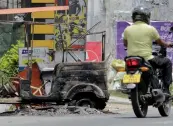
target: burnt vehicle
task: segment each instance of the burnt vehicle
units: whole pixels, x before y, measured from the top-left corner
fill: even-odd
[[[90,31],[95,28],[101,21],[92,26],[91,28],[81,35],[80,35],[69,45],[63,37],[63,31],[61,28],[61,23],[57,23],[35,22],[35,20],[31,21],[27,20],[27,14],[25,15],[16,16],[15,19],[19,21],[15,21],[14,29],[19,27],[23,25],[25,26],[25,46],[27,54],[28,59],[24,70],[10,79],[13,81],[9,81],[11,85],[6,89],[7,85],[3,85],[4,93],[1,86],[0,89],[0,103],[3,104],[39,104],[52,104],[54,103],[58,105],[65,104],[72,106],[85,106],[98,109],[105,109],[106,103],[109,99],[109,95],[107,85],[107,72],[105,56],[105,31],[93,33]],[[49,55],[51,57],[53,62],[55,53],[57,51],[62,53],[62,61],[55,62],[54,66],[45,70],[41,70],[37,62],[33,62],[35,61],[33,57],[34,47],[34,32],[30,33],[30,28],[34,29],[34,24],[48,24],[58,28],[60,33],[59,37],[53,37],[58,45],[58,49],[49,49],[49,51],[44,53]],[[67,54],[68,54],[73,58],[77,55],[72,55],[73,51],[83,51],[83,53],[87,53],[86,52],[85,44],[78,45],[76,49],[74,43],[78,41],[84,39],[86,44],[86,36],[97,34],[102,35],[100,41],[102,44],[102,58],[102,62],[82,62],[82,60],[78,60],[72,63],[68,63]],[[49,94],[45,92],[45,82],[49,82],[51,87]],[[57,7],[52,10],[56,10],[69,11],[68,6],[63,9]],[[28,8],[22,9],[22,13],[29,13],[33,11],[28,12]],[[50,77],[50,79],[46,81],[46,77]],[[38,90],[42,94],[36,94]],[[38,7],[37,9],[32,12],[38,12]],[[85,61],[85,54],[83,57],[83,61]],[[56,58],[60,59],[61,55]],[[68,23],[64,25],[70,26]],[[66,61],[64,60],[66,56]],[[1,97],[1,92],[3,95]],[[9,96],[8,94],[12,94]]]
[[[73,106],[85,106],[98,109],[104,109],[109,98],[109,95],[107,85],[106,71],[105,62],[100,62],[96,63],[90,62],[78,62],[74,63],[61,63],[56,65],[53,71],[53,76],[50,93],[48,95],[40,96],[33,95],[32,91],[31,90],[31,81],[29,80],[20,80],[20,96],[22,100],[22,103],[36,103],[51,102],[55,102],[58,104],[64,104],[68,103],[68,105]],[[44,71],[46,72],[42,72],[41,76],[47,73],[52,73],[52,71]]]
[[[102,62],[83,62],[79,60],[76,60],[76,62],[68,63],[69,62],[64,62],[64,54],[65,52],[63,47],[63,55],[62,62],[57,64],[50,69],[43,71],[40,69],[38,69],[40,74],[35,75],[37,74],[33,71],[33,67],[29,66],[29,68],[26,68],[27,76],[27,78],[23,79],[24,80],[20,79],[19,96],[21,99],[21,103],[37,103],[54,102],[59,105],[62,104],[67,104],[71,106],[85,106],[102,110],[106,107],[106,103],[109,99],[109,96],[107,84],[107,70],[106,63],[107,59],[105,59],[105,31],[103,32],[91,33],[94,34],[101,34],[102,36]],[[53,80],[47,82],[51,82],[51,88],[49,93],[39,96],[41,95],[34,95],[32,89],[31,90],[32,78],[34,77],[38,77],[41,82],[42,85],[46,79],[43,79],[48,75],[52,75],[50,80]]]

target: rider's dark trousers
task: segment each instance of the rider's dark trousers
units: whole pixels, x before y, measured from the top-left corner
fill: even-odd
[[[153,67],[154,66],[155,68],[159,68],[163,69],[163,77],[164,83],[166,88],[170,88],[169,87],[172,82],[172,63],[169,58],[156,56],[157,57],[152,58],[154,59],[149,60],[149,61]]]

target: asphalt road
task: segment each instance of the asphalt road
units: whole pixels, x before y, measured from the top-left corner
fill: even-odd
[[[25,116],[21,117],[15,116],[17,117],[0,117],[0,126],[24,126],[28,125],[29,126],[54,126],[85,126],[123,126],[121,125],[127,126],[131,125],[132,126],[148,126],[146,125],[155,126],[164,126],[173,125],[173,113],[169,116],[171,117],[164,118],[160,116],[157,110],[158,109],[150,108],[149,111],[147,118],[136,118],[131,109],[130,111],[120,114],[109,115],[95,116],[73,116],[53,117],[46,117],[42,116],[32,117]]]

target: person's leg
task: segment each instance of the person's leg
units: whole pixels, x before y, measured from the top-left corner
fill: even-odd
[[[165,57],[156,57],[149,61],[151,64],[157,68],[162,68],[163,70],[163,78],[165,87],[167,92],[169,92],[169,87],[172,82],[172,62],[170,61],[171,60]]]

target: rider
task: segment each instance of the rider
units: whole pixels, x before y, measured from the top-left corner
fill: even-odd
[[[171,43],[167,43],[162,40],[161,40],[160,36],[158,32],[153,26],[149,25],[150,23],[150,19],[151,13],[149,9],[141,6],[139,6],[135,8],[134,9],[132,13],[132,19],[134,24],[130,26],[127,27],[124,32],[124,37],[123,42],[124,40],[124,46],[127,47],[127,52],[128,56],[139,56],[143,57],[146,61],[148,61],[153,65],[158,68],[162,68],[163,70],[163,76],[165,88],[165,92],[170,94],[169,89],[170,85],[172,82],[172,65],[171,60],[165,57],[159,57],[155,56],[155,58],[152,54],[152,42],[154,41],[160,45],[165,47],[169,47],[173,45]]]

